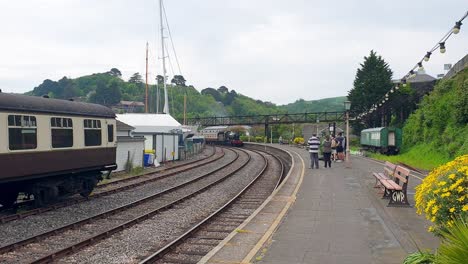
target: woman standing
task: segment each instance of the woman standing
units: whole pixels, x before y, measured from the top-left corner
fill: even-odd
[[[330,136],[326,136],[326,137],[323,143],[322,144],[322,151],[324,156],[324,160],[325,164],[324,163],[325,168],[327,168],[327,164],[330,169],[331,167],[331,156],[332,150],[331,145]]]

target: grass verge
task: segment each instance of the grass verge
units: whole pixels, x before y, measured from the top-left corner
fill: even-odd
[[[380,160],[385,160],[390,162],[395,163],[401,162],[409,165],[413,167],[425,170],[430,170],[443,164],[451,160],[451,159],[439,151],[434,149],[427,145],[422,144],[415,146],[399,155],[389,156],[376,153],[370,153],[369,157]]]

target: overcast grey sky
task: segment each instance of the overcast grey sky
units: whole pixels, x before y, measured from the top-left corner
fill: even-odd
[[[373,49],[388,62],[396,78],[403,76],[455,23],[468,9],[467,0],[419,0],[415,1],[393,0],[338,0],[334,1],[294,0],[166,0],[165,5],[176,49],[184,77],[199,90],[209,87],[217,88],[222,85],[253,98],[280,104],[290,103],[299,98],[309,100],[346,95],[352,86],[356,71],[365,56]],[[161,66],[157,56],[159,17],[156,0],[30,0],[22,1],[0,0],[0,88],[5,92],[26,92],[38,85],[45,79],[57,80],[64,76],[73,78],[98,72],[106,72],[114,66],[122,71],[124,80],[136,71],[144,75],[145,67],[145,42],[150,42],[150,75],[152,84],[156,75],[161,73]],[[447,51],[444,55],[436,52],[425,66],[427,73],[435,76],[443,71],[443,63],[455,63],[468,52],[468,20],[464,22],[460,33],[450,38],[446,44]]]

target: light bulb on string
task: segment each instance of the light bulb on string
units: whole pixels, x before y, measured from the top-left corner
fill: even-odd
[[[445,53],[446,51],[445,42],[441,42],[440,44],[439,42],[440,52],[441,53]]]
[[[389,91],[392,93],[394,93],[394,88],[393,88]]]
[[[388,101],[389,98],[387,97],[386,96],[385,101]]]
[[[459,20],[458,23],[457,21],[455,25],[452,30],[452,31],[454,34],[458,34],[460,32],[460,28],[462,24],[461,20],[460,22]]]
[[[415,70],[410,70],[409,74],[410,74],[409,78],[414,78],[416,75],[414,71]]]
[[[401,82],[403,85],[403,87],[406,87],[407,85],[407,81],[404,77],[401,81]],[[399,88],[399,86],[394,87],[398,90]]]
[[[427,52],[427,53],[424,58],[424,61],[427,61],[425,62],[429,61],[430,57],[432,53],[431,52]]]
[[[423,64],[422,66],[422,62],[418,62],[418,65],[419,69],[417,70],[422,71],[424,70]]]

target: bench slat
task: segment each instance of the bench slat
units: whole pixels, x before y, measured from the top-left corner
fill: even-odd
[[[402,190],[402,187],[398,184],[397,183],[390,179],[389,180],[385,180],[385,183],[382,183],[385,185],[387,189],[396,190]]]
[[[408,180],[407,180],[410,173],[410,170],[407,169],[403,167],[399,166],[398,165],[395,171],[394,176],[395,177],[396,177],[402,181],[403,183],[407,183]]]

